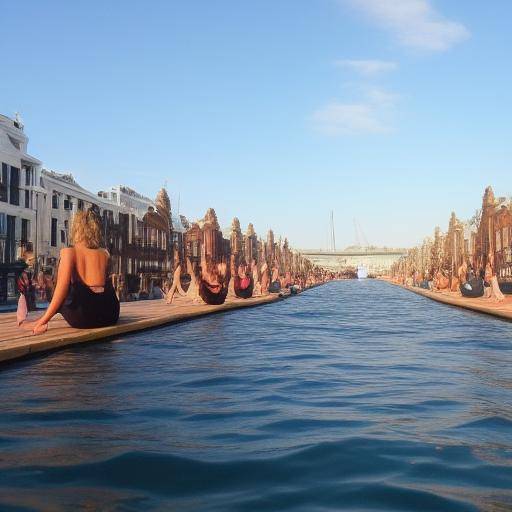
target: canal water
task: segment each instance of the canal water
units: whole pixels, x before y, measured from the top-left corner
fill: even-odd
[[[83,510],[318,511],[339,510],[384,511],[419,510],[423,511],[508,510],[512,508],[512,324],[442,305],[379,281],[333,282],[281,303],[228,313],[52,354],[47,357],[13,364],[0,370],[0,510]]]

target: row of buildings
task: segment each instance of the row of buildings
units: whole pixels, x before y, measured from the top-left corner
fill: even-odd
[[[28,140],[20,117],[10,118],[0,114],[0,160],[2,167],[0,183],[0,303],[16,298],[16,278],[27,265],[41,287],[54,277],[61,247],[68,247],[71,222],[75,211],[94,208],[101,217],[105,244],[111,255],[111,272],[120,298],[124,299],[151,288],[151,283],[157,281],[161,284],[171,279],[174,268],[180,262],[184,268],[187,259],[195,265],[199,264],[202,250],[210,261],[226,261],[233,256],[236,262],[244,262],[258,268],[265,264],[281,276],[294,275],[298,279],[321,279],[320,269],[314,269],[311,263],[289,247],[287,240],[274,239],[273,231],[269,231],[265,241],[257,236],[251,223],[244,233],[237,219],[224,232],[220,227],[213,209],[209,209],[203,219],[193,222],[180,215],[172,215],[170,200],[165,189],[161,189],[154,201],[125,186],[119,185],[94,194],[80,186],[71,174],[60,173],[43,168],[42,162],[27,153]]]
[[[434,231],[434,235],[425,239],[421,245],[413,248],[393,266],[392,275],[402,281],[417,274],[420,279],[432,279],[439,273],[451,282],[458,278],[459,269],[463,263],[477,271],[484,269],[489,264],[497,278],[503,292],[512,292],[512,199],[505,197],[496,197],[490,185],[484,192],[481,207],[471,219],[464,221],[459,220],[455,213],[451,214],[447,229],[444,233],[438,226]]]
[[[61,247],[69,245],[69,230],[74,212],[92,207],[102,215],[105,241],[112,255],[112,272],[118,275],[135,276],[140,280],[140,274],[166,276],[171,270],[171,246],[186,231],[181,218],[171,218],[170,203],[165,190],[160,191],[156,200],[152,200],[125,186],[119,185],[95,194],[81,187],[71,174],[59,173],[43,168],[42,162],[28,153],[28,139],[19,116],[12,119],[0,114],[0,303],[16,296],[16,277],[27,264],[35,274],[54,274]],[[162,214],[168,216],[168,223],[162,223]]]

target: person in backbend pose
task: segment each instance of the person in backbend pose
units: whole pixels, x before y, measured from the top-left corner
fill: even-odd
[[[31,330],[35,335],[47,331],[48,324],[55,314],[60,312],[64,318],[73,328],[92,328],[109,326],[118,322],[120,306],[108,272],[110,255],[107,250],[101,247],[102,242],[101,225],[98,216],[92,209],[85,211],[79,211],[75,214],[71,229],[71,239],[73,246],[61,249],[56,285],[50,305],[42,317],[33,322],[25,322],[23,326]]]
[[[269,292],[269,288],[270,280],[268,265],[266,261],[265,260],[261,268],[261,294],[266,296]]]
[[[484,286],[483,271],[479,277],[477,277],[474,271],[472,266],[470,265],[465,277],[462,274],[464,270],[464,266],[461,270],[461,283],[459,287],[462,296],[470,298],[478,298],[484,296]]]
[[[234,277],[234,290],[236,297],[247,299],[253,296],[254,285],[254,281],[251,272],[250,274],[246,263],[242,261],[239,265]]]
[[[199,280],[199,294],[200,296],[206,304],[215,305],[224,304],[228,291],[230,276],[229,266],[223,261],[217,264],[212,261],[207,261],[206,257],[202,257]]]
[[[450,290],[451,292],[455,292],[459,291],[460,283],[460,281],[458,275],[454,275],[452,272],[450,282]]]
[[[458,279],[459,283],[459,289],[461,288],[460,287],[465,285],[468,279],[468,268],[466,260],[463,260],[462,264],[458,267],[457,274]]]
[[[438,291],[446,290],[449,289],[449,278],[444,275],[443,271],[439,270],[438,270],[435,276],[434,283],[434,289]]]
[[[171,305],[176,292],[181,296],[186,296],[186,293],[183,289],[181,283],[181,277],[182,269],[180,260],[179,255],[177,251],[175,251],[174,256],[175,271],[174,272],[172,284],[169,290],[166,294],[166,303]]]
[[[279,293],[281,289],[281,283],[279,279],[279,270],[276,264],[274,264],[272,268],[272,273],[271,282],[269,288],[269,292],[272,293]]]
[[[255,259],[252,259],[251,266],[251,272],[253,280],[254,285],[253,296],[261,296],[262,294],[262,286],[260,280],[258,269],[258,266]]]
[[[483,295],[487,298],[494,299],[495,301],[500,302],[506,299],[500,289],[496,274],[494,268],[494,258],[492,253],[489,253],[487,262],[485,270],[484,280],[488,285],[486,288],[486,294]]]

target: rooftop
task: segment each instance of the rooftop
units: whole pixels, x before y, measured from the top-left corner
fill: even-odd
[[[155,202],[151,199],[137,192],[131,188],[127,186],[123,185],[119,185],[118,187],[121,192],[133,197],[147,201],[152,203]]]
[[[2,114],[0,114],[0,122],[2,122],[8,125],[21,131],[25,130],[24,129],[24,125],[22,120],[18,113],[16,113],[14,118],[11,118]]]

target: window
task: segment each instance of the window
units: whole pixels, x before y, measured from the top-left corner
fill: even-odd
[[[7,202],[8,198],[8,194],[7,190],[8,184],[8,165],[4,163],[2,163],[2,167],[0,177],[0,201]]]
[[[82,199],[78,199],[78,210],[83,210],[84,208],[84,203]]]
[[[61,230],[60,233],[61,237],[60,235],[61,240],[60,240],[62,244],[66,244],[66,234],[64,230]]]
[[[9,189],[10,195],[9,200],[10,204],[14,205],[19,206],[19,196],[20,174],[20,169],[11,165],[10,174],[10,182]]]
[[[57,219],[52,217],[51,222],[51,246],[56,248],[57,244]]]
[[[58,193],[54,191],[52,195],[52,208],[54,209],[58,209],[59,207],[59,195]]]
[[[6,236],[7,232],[6,215],[5,213],[0,213],[0,235]]]
[[[30,224],[28,219],[21,219],[21,243],[24,244],[29,241],[29,228]]]
[[[29,190],[25,190],[25,208],[30,208],[30,194]]]
[[[71,198],[70,196],[66,196],[66,197],[64,200],[64,209],[67,210],[72,210],[72,203]]]
[[[16,217],[14,216],[7,215],[7,232],[5,250],[5,256],[4,263],[10,263],[15,261],[16,250],[15,235]]]
[[[30,186],[33,185],[33,169],[29,167],[25,167],[25,184],[26,186]]]

